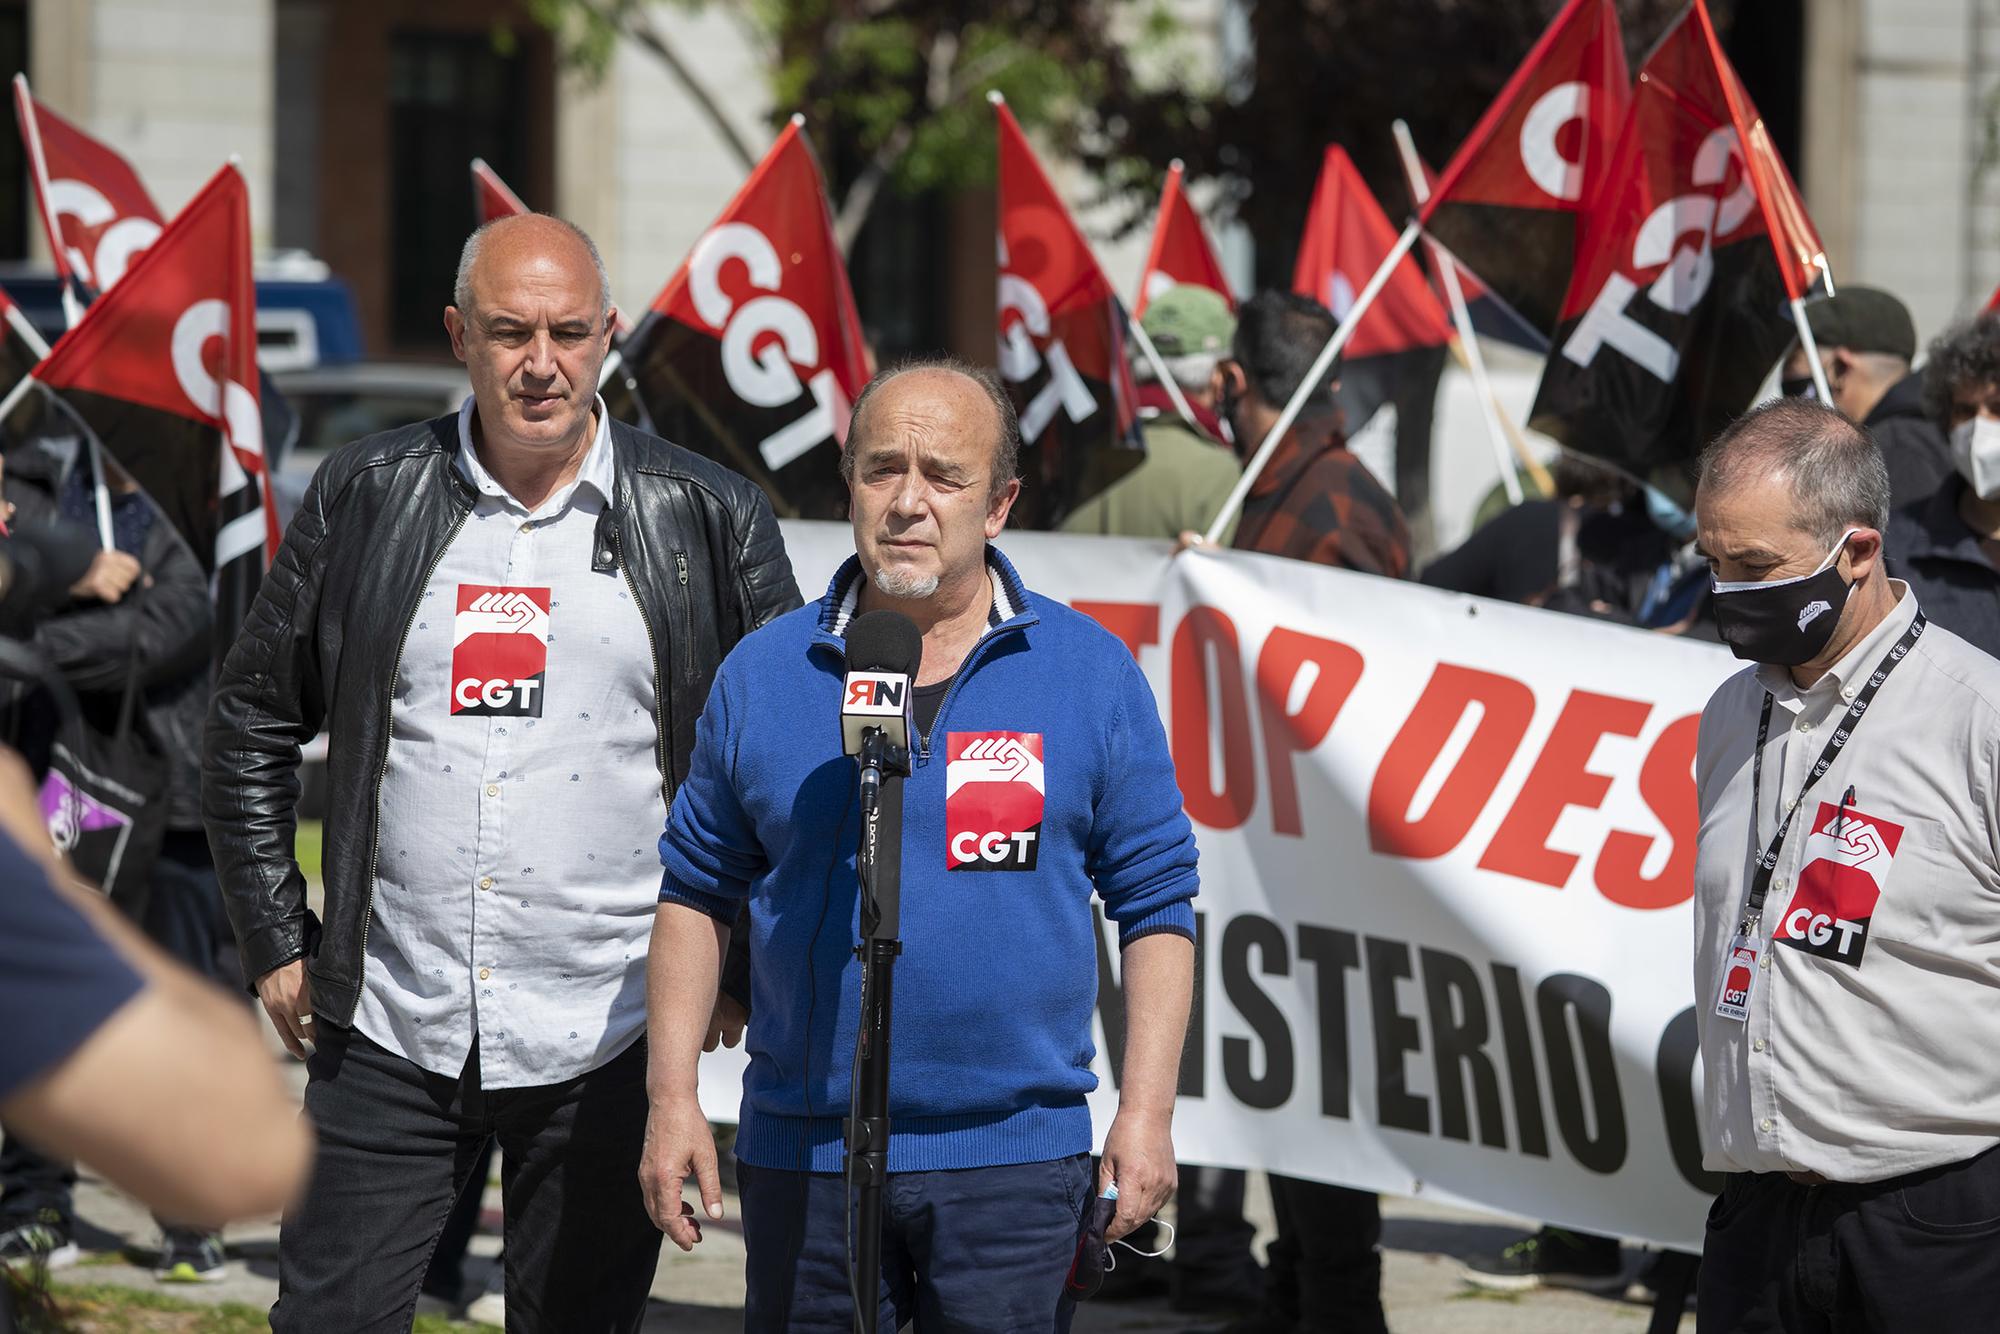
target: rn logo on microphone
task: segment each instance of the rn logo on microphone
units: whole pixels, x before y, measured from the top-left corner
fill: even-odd
[[[846,684],[847,694],[843,706],[843,713],[895,715],[902,712],[908,687],[908,677],[896,674],[880,675],[849,673]]]
[[[451,671],[450,715],[542,717],[546,682],[551,593],[548,587],[460,585],[458,589]]]
[[[1000,732],[949,732],[946,747],[947,869],[954,871],[1031,871],[1036,868],[1044,809],[1045,785],[1042,733]]]

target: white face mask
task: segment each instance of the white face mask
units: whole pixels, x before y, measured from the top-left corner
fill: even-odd
[[[1952,456],[1955,467],[1971,488],[1983,500],[2000,500],[2000,422],[1981,413],[1954,428],[1951,435]]]

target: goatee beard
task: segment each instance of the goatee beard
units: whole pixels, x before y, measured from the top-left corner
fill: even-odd
[[[895,570],[884,567],[876,570],[873,579],[878,591],[891,598],[902,600],[922,600],[934,595],[941,583],[937,574],[920,574]]]

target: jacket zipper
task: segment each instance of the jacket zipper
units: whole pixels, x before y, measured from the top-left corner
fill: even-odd
[[[401,635],[386,686],[383,715],[385,720],[384,736],[373,797],[373,827],[370,869],[357,976],[356,1009],[365,987],[366,949],[379,868],[380,838],[380,802],[382,786],[385,779],[393,730],[393,692],[410,631],[420,613],[423,591],[428,588],[436,570],[470,516],[471,508],[461,509],[449,531],[430,561]],[[347,1021],[353,1021],[351,1010]]]
[[[915,757],[919,763],[928,763],[932,753],[931,742],[944,723],[950,705],[963,682],[991,642],[1002,635],[1018,632],[1024,627],[1018,626],[996,627],[983,636],[974,646],[955,674],[930,728],[921,738],[922,746]]]
[[[689,589],[690,584],[688,559],[685,552],[676,550],[673,554],[679,588],[681,619],[681,642],[675,645],[681,679],[690,682],[694,676],[692,653],[692,613]]]
[[[630,572],[630,566],[623,549],[622,522],[615,531],[619,567],[646,632],[652,664],[656,698],[656,718],[657,762],[662,779],[663,797],[671,807],[674,783],[667,756],[668,714],[669,707],[660,669],[660,658],[654,629],[643,600]],[[675,555],[681,583],[687,583],[686,561],[683,554],[676,551]]]

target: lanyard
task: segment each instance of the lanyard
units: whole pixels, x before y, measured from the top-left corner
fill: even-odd
[[[1881,660],[1865,686],[1856,695],[1796,797],[1787,806],[1774,837],[1757,860],[1739,933],[1745,939],[1755,934],[1791,822],[1802,802],[1838,757],[1884,682],[1909,652],[1926,628],[1927,618],[1919,611],[1904,634]],[[1752,767],[1753,791],[1753,835],[1761,804],[1762,753],[1767,743],[1774,703],[1772,693],[1765,691]]]

